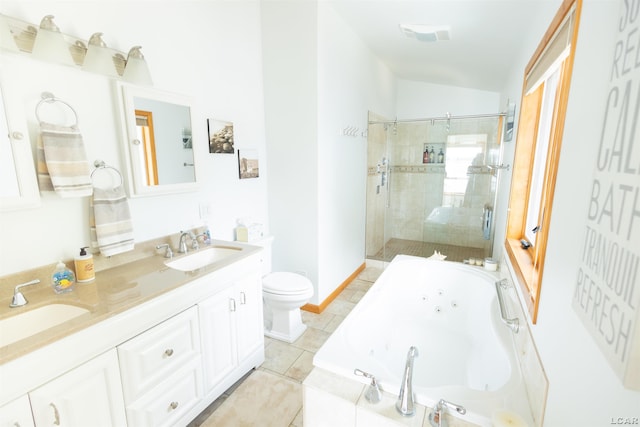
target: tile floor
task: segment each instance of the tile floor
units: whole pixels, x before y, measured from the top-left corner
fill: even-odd
[[[301,337],[291,344],[265,337],[265,361],[258,369],[263,380],[271,378],[274,384],[282,385],[283,381],[288,386],[284,393],[295,394],[297,409],[288,412],[288,420],[286,415],[275,424],[270,424],[269,427],[302,427],[302,383],[313,367],[312,362],[313,356],[372,285],[383,270],[376,267],[366,267],[339,295],[320,315],[302,310],[303,320],[308,327]],[[227,426],[231,427],[256,425],[250,418],[250,414],[245,411],[230,411],[223,404],[229,399],[229,405],[242,400],[242,394],[252,394],[251,400],[261,399],[256,394],[255,387],[247,386],[247,378],[253,374],[249,373],[214,402],[189,425],[189,427]],[[263,410],[275,410],[271,401],[265,396]],[[224,418],[217,416],[225,410]],[[268,387],[261,387],[269,394]]]
[[[402,254],[426,257],[432,256],[435,250],[446,256],[447,261],[452,261],[461,262],[466,259],[471,258],[478,258],[483,259],[491,254],[485,253],[485,249],[479,248],[465,247],[453,245],[400,239],[392,238],[385,245],[378,253],[370,256],[371,259],[389,262],[398,254]]]

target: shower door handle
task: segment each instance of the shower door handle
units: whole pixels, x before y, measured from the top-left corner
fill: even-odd
[[[390,168],[387,164],[387,169],[386,188],[386,208],[389,208],[390,206]]]
[[[491,232],[492,214],[493,210],[490,206],[485,206],[483,212],[483,222],[482,226],[483,230],[483,237],[486,241],[491,239]]]

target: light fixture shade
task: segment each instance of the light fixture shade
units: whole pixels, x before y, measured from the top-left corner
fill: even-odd
[[[113,58],[114,52],[108,48],[102,39],[102,33],[94,33],[90,38],[83,64],[83,70],[100,74],[112,77],[118,77]]]
[[[153,84],[147,64],[140,50],[142,46],[136,46],[131,48],[129,52],[123,75],[123,79],[129,82],[141,85],[150,86]]]
[[[15,39],[10,29],[8,21],[6,15],[0,15],[0,48],[8,51],[15,52],[19,52]]]
[[[69,49],[69,45],[60,31],[53,21],[54,15],[47,15],[42,20],[36,36],[32,51],[33,56],[42,60],[68,65],[75,65]]]

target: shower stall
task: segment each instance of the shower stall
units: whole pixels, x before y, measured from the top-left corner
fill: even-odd
[[[367,161],[366,258],[388,262],[397,254],[402,254],[429,257],[436,251],[447,256],[447,260],[460,261],[490,257],[493,249],[495,203],[498,171],[505,166],[499,164],[503,114],[494,114],[457,117],[451,116],[412,120],[390,121],[369,113]]]

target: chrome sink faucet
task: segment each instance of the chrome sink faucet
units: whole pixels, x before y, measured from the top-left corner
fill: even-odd
[[[199,248],[196,237],[192,231],[186,231],[188,232],[181,231],[181,233],[179,243],[179,247],[178,252],[181,253],[187,253],[188,251],[187,245],[186,242],[186,237],[190,238],[192,242],[192,249],[196,250],[197,249]]]
[[[161,249],[165,248],[165,253],[164,257],[167,258],[172,259],[173,255],[173,252],[169,244],[167,243],[164,244],[156,245],[156,249]]]
[[[40,283],[40,279],[37,279],[15,286],[14,293],[10,306],[11,308],[20,307],[26,305],[28,301],[26,299],[20,290],[21,288],[39,283]]]
[[[395,406],[399,413],[404,416],[412,416],[415,414],[414,401],[412,386],[413,366],[415,357],[419,356],[418,350],[415,346],[411,346],[408,352],[404,373],[398,399]]]

